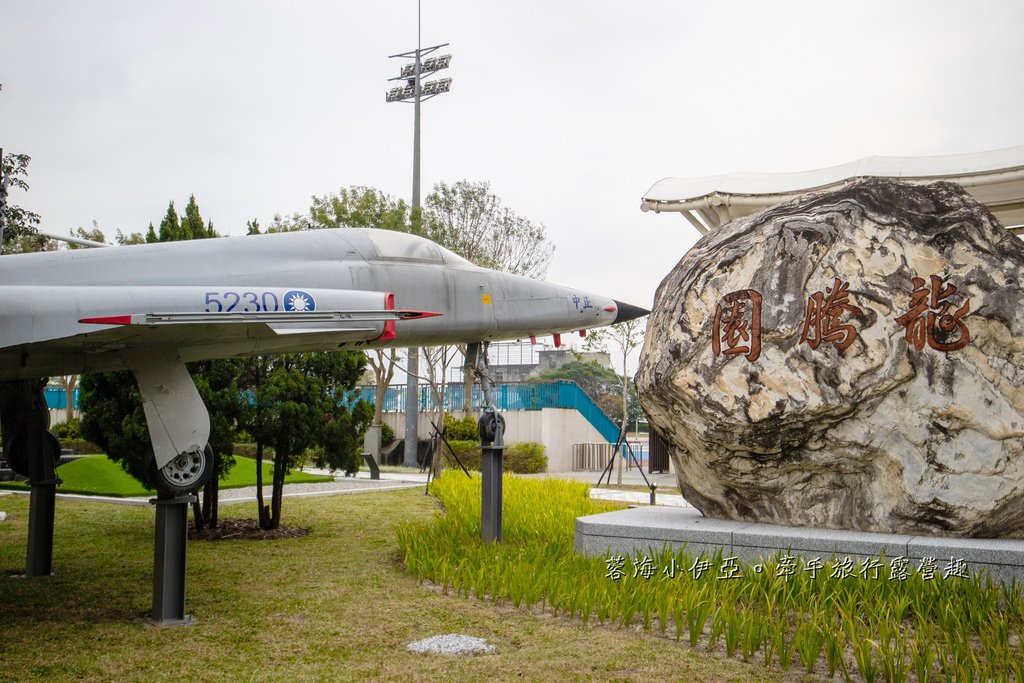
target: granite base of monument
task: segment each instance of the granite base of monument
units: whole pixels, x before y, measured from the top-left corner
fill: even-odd
[[[824,562],[834,557],[855,559],[883,555],[888,559],[899,557],[908,558],[916,566],[928,557],[934,560],[939,575],[948,563],[953,562],[973,573],[987,570],[994,580],[1024,582],[1024,540],[960,538],[877,533],[787,526],[707,518],[693,508],[637,507],[624,510],[576,518],[575,547],[577,551],[590,556],[617,554],[632,557],[649,555],[667,545],[677,551],[685,546],[689,552],[711,554],[720,549],[724,556],[733,556],[748,561],[781,553],[800,558],[805,562],[818,558]]]

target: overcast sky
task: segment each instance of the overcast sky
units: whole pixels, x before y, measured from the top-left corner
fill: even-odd
[[[423,0],[422,45],[451,42],[453,91],[423,105],[423,194],[437,181],[487,180],[509,208],[544,225],[557,248],[548,279],[649,307],[657,285],[698,236],[680,215],[641,214],[640,197],[656,181],[667,176],[704,176],[736,171],[799,171],[839,164],[869,155],[929,155],[973,152],[1024,144],[1024,2],[712,2]],[[386,56],[416,47],[416,0],[365,2],[13,2],[0,3],[3,50],[0,65],[0,148],[31,155],[29,194],[13,191],[10,199],[41,214],[45,230],[61,232],[96,221],[108,236],[158,224],[170,199],[180,208],[195,193],[203,215],[220,231],[244,235],[246,220],[307,210],[311,197],[359,183],[410,199],[413,106],[385,102],[385,93],[402,63]]]

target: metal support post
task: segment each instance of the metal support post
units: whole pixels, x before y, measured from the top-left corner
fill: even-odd
[[[482,538],[486,543],[502,542],[502,487],[503,465],[503,438],[504,420],[495,413],[486,413],[480,420],[482,436],[493,433],[493,441],[483,440],[481,465],[482,481],[482,514],[481,521]],[[485,420],[490,421],[485,426]]]
[[[160,494],[149,502],[156,506],[152,618],[155,624],[162,626],[174,626],[192,624],[195,620],[185,613],[185,578],[188,510],[190,504],[196,502],[196,495],[173,496]]]
[[[23,421],[24,457],[27,461],[30,490],[29,520],[26,553],[26,577],[43,577],[52,575],[56,486],[60,483],[55,472],[55,461],[59,456],[59,446],[47,430],[49,418],[43,393],[46,384],[45,380],[24,380],[19,383],[21,394],[20,408],[15,414]]]
[[[412,347],[408,349],[406,391],[405,404],[406,410],[405,421],[405,439],[403,465],[407,467],[413,467],[417,466],[418,443],[419,380],[418,376],[419,356],[417,347]]]
[[[44,482],[31,482],[28,534],[26,556],[26,577],[43,577],[52,575],[52,566],[55,508],[55,495],[57,483],[55,479]]]
[[[0,254],[2,254],[3,248],[3,237],[5,225],[5,211],[7,203],[7,191],[9,179],[3,168],[3,149],[0,147]]]

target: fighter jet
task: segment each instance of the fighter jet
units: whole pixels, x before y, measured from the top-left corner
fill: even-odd
[[[152,468],[161,491],[177,494],[198,490],[210,474],[205,446],[209,435],[209,417],[184,364],[197,360],[320,350],[444,345],[555,335],[597,327],[639,317],[648,311],[592,293],[479,267],[426,239],[411,234],[371,229],[328,229],[276,234],[4,256],[0,261],[0,413],[7,457],[26,476],[38,475],[32,455],[57,447],[46,431],[39,390],[42,377],[128,369],[136,375],[155,455]]]

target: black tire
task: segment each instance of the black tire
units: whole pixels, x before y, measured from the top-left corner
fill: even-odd
[[[497,427],[500,422],[503,434],[505,430],[505,422],[503,417],[497,413],[488,412],[483,414],[478,421],[478,433],[483,443],[493,443],[497,432]]]
[[[5,453],[5,457],[10,468],[19,475],[26,477],[30,477],[30,457],[27,451],[27,439],[24,432],[16,435],[9,441],[9,447]],[[61,448],[58,439],[51,433],[47,431],[44,437],[44,448],[47,448],[52,459],[54,469],[60,464]]]
[[[194,493],[200,490],[209,480],[213,473],[213,454],[212,449],[208,443],[202,452],[188,453],[181,454],[161,469],[156,468],[155,458],[150,460],[150,475],[157,490],[162,493],[174,495],[181,495]]]

